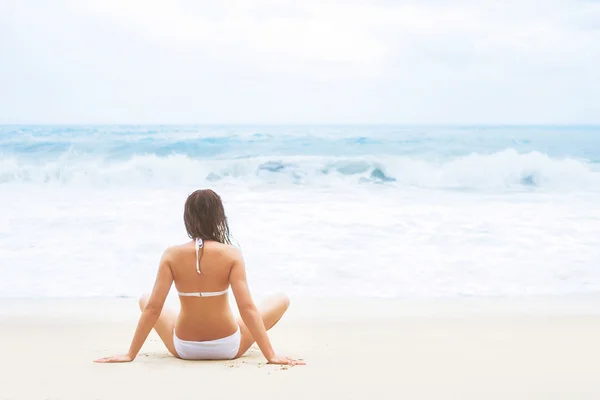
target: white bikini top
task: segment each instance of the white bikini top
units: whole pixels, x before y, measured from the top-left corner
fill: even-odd
[[[194,292],[188,293],[178,292],[179,296],[188,297],[213,297],[226,294],[229,290],[228,288],[224,290],[216,292]],[[199,275],[201,274],[200,263],[199,250],[205,246],[201,238],[197,238],[195,242],[196,260],[196,270]]]

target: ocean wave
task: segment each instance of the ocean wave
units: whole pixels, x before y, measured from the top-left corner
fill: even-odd
[[[410,186],[433,189],[461,189],[486,190],[520,188],[541,188],[551,190],[600,190],[600,172],[595,165],[585,161],[566,158],[558,159],[539,152],[521,153],[511,149],[491,154],[472,154],[467,156],[438,160],[429,160],[407,157],[334,157],[312,156],[258,157],[230,159],[200,159],[178,154],[163,156],[153,155],[135,155],[125,160],[83,159],[71,154],[66,154],[56,160],[35,162],[12,156],[0,158],[0,184],[16,184],[21,183],[78,185],[200,185],[208,183],[270,184],[323,185],[375,183],[398,186]]]

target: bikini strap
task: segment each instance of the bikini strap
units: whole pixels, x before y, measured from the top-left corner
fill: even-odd
[[[196,269],[198,274],[201,274],[199,262],[200,261],[199,254],[199,249],[204,247],[204,244],[202,239],[201,238],[197,238],[195,242],[196,258]]]

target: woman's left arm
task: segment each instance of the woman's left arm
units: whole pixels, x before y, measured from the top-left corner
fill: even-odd
[[[143,311],[140,318],[132,341],[129,350],[126,354],[103,358],[94,361],[96,362],[103,363],[129,362],[134,360],[158,319],[161,313],[165,301],[173,282],[173,276],[171,268],[170,249],[167,249],[163,254],[159,266],[155,283],[147,305]]]

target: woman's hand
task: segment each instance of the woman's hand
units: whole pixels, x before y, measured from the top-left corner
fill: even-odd
[[[127,354],[124,355],[119,355],[108,357],[98,359],[93,362],[100,363],[120,363],[131,362],[135,358]]]
[[[285,365],[306,365],[306,363],[302,360],[298,360],[288,357],[275,355],[268,360],[269,365],[270,364]]]

